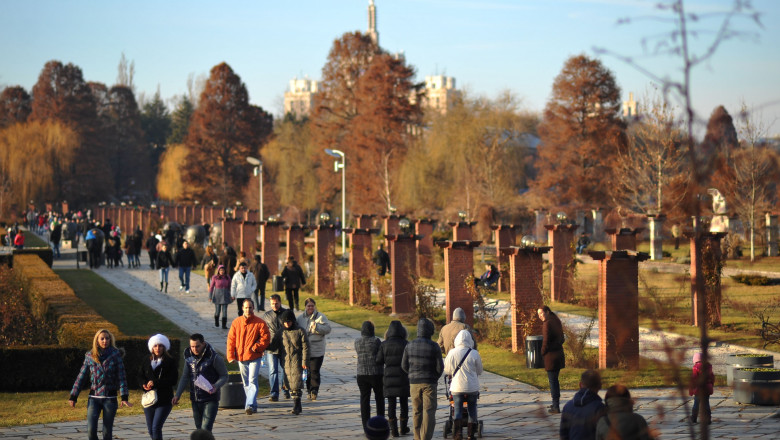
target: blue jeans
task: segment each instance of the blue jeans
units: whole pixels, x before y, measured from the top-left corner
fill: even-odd
[[[160,280],[161,284],[163,282],[168,283],[168,278],[169,268],[167,267],[163,268],[160,268],[159,270],[160,276]]]
[[[147,426],[150,437],[153,440],[163,440],[162,429],[163,425],[165,422],[172,409],[172,405],[168,403],[164,405],[154,405],[150,407],[144,408],[144,412],[146,419]]]
[[[89,440],[98,440],[97,429],[97,424],[102,410],[103,415],[103,434],[102,438],[105,440],[110,440],[113,438],[112,433],[114,418],[116,414],[118,406],[117,398],[93,398],[89,397],[87,405],[87,432]]]
[[[266,353],[265,362],[269,369],[269,375],[270,395],[277,398],[282,387],[284,382],[284,368],[281,362],[281,359],[278,355],[270,353]]]
[[[458,419],[462,418],[462,411],[464,400],[467,404],[468,418],[469,423],[477,423],[477,401],[479,393],[477,392],[473,392],[471,393],[452,393],[454,408],[454,419]]]
[[[179,267],[179,275],[180,285],[184,286],[187,292],[190,288],[190,279],[191,267]]]
[[[220,312],[225,319],[227,319],[227,309],[228,305],[226,304],[215,304],[215,315],[214,313],[215,318],[219,318],[220,316]]]
[[[709,402],[709,395],[701,402],[702,407],[705,417],[709,418],[711,415],[711,410]],[[699,415],[699,407],[700,401],[697,393],[694,397],[693,407],[692,410],[692,416],[697,419]],[[707,422],[704,419],[703,422]]]
[[[196,429],[204,429],[211,432],[217,414],[219,402],[215,400],[215,401],[192,402],[192,411]]]
[[[560,395],[559,374],[560,370],[555,370],[551,371],[547,371],[548,379],[552,401],[553,406],[558,406],[560,399]]]
[[[260,358],[250,361],[240,361],[238,362],[245,393],[246,397],[245,408],[250,408],[255,411],[257,410],[257,402],[256,398],[258,390],[258,379],[260,364]]]

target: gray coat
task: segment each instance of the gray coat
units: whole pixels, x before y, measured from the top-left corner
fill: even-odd
[[[309,355],[312,358],[321,357],[325,355],[326,343],[325,336],[331,332],[331,327],[326,317],[315,309],[314,313],[308,317],[304,311],[297,319],[298,326],[302,328],[306,333],[309,339],[310,348]]]
[[[283,330],[281,339],[283,348],[282,354],[281,354],[285,372],[288,382],[289,389],[293,391],[302,389],[303,385],[302,376],[302,365],[306,364],[308,369],[308,359],[310,358],[309,347],[309,341],[305,331],[298,326],[296,322],[292,328]]]

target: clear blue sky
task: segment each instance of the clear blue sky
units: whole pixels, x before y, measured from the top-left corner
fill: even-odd
[[[121,52],[135,63],[135,90],[151,95],[159,86],[164,99],[185,92],[188,74],[207,74],[211,67],[225,60],[247,85],[251,101],[278,116],[282,110],[282,97],[290,79],[307,75],[318,80],[332,42],[346,31],[367,30],[367,0],[130,1],[3,0],[0,4],[0,86],[21,85],[30,92],[45,62],[54,59],[82,67],[86,80],[114,84]],[[404,51],[408,62],[417,68],[418,78],[439,73],[455,77],[459,88],[464,87],[476,93],[494,97],[501,89],[510,89],[522,99],[525,109],[542,111],[554,80],[568,56],[580,53],[594,55],[593,47],[603,47],[625,55],[642,56],[641,38],[659,34],[666,26],[646,19],[618,27],[618,18],[654,15],[656,0],[376,0],[380,43],[388,52]],[[758,38],[726,41],[710,62],[696,69],[693,96],[697,112],[706,119],[715,106],[722,104],[734,115],[742,102],[761,108],[763,121],[771,125],[771,133],[780,133],[780,0],[753,0],[754,7],[762,13],[763,30],[745,20],[734,21],[735,28],[759,33]],[[631,90],[639,100],[650,86],[647,76],[605,54],[601,59],[614,72],[626,98]],[[666,57],[645,62],[657,74],[678,77],[679,60]],[[731,6],[732,0],[695,0],[686,2],[690,9],[703,13]],[[706,22],[704,28],[713,31],[719,22]],[[712,35],[701,35],[702,41],[709,41]]]

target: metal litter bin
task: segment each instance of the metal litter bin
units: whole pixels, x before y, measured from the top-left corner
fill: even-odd
[[[284,287],[284,281],[282,277],[277,275],[274,275],[272,281],[272,286],[274,291],[277,292],[281,292],[285,290]]]
[[[526,353],[527,368],[532,369],[544,368],[544,362],[542,354],[542,348],[543,336],[527,336],[525,349]]]

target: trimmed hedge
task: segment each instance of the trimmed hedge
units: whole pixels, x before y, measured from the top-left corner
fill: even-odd
[[[11,260],[11,265],[13,268],[14,260],[20,256],[25,255],[34,255],[40,258],[44,262],[51,268],[53,264],[53,249],[46,247],[29,247],[31,248],[15,249],[13,251],[14,259]]]
[[[3,374],[0,374],[0,391],[23,392],[53,390],[63,390],[70,391],[82,365],[87,351],[83,348],[52,345],[38,346],[22,346],[0,347],[0,365],[3,365]],[[124,361],[129,387],[133,389],[141,389],[136,376],[143,363],[149,361],[148,338],[142,337],[117,337],[117,346],[124,351]],[[170,353],[180,364],[182,355],[180,339],[171,339],[171,348]],[[95,332],[89,338],[90,349]]]

